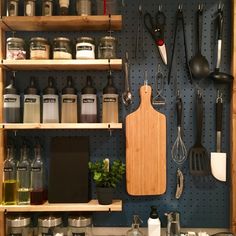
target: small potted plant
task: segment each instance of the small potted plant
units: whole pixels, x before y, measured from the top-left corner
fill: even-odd
[[[96,191],[99,204],[106,205],[110,204],[112,203],[113,193],[114,188],[116,188],[117,184],[121,181],[125,172],[125,164],[120,160],[114,160],[111,164],[108,158],[105,159],[93,162],[89,162],[89,168],[92,176],[92,180],[95,182],[96,186]]]

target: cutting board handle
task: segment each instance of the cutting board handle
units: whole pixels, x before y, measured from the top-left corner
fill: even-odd
[[[140,87],[140,97],[141,101],[140,103],[140,107],[145,106],[145,109],[150,106],[151,102],[151,98],[152,90],[151,86],[148,85],[144,85]]]

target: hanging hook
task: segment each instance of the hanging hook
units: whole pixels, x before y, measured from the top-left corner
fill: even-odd
[[[183,6],[183,4],[178,4],[178,11],[182,12]]]
[[[161,12],[162,10],[162,4],[159,4],[158,7],[158,11]]]

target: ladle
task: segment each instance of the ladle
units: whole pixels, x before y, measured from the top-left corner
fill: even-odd
[[[231,83],[233,80],[233,76],[229,74],[222,72],[220,72],[221,59],[222,55],[222,44],[223,26],[223,6],[220,6],[219,4],[218,11],[217,22],[218,32],[217,51],[217,61],[215,69],[210,75],[210,78],[212,78],[214,82],[219,83]]]
[[[197,15],[197,52],[191,59],[189,63],[190,65],[190,69],[194,78],[198,79],[205,78],[209,75],[210,71],[209,68],[209,64],[206,58],[202,55],[201,51],[202,35],[202,23],[203,5],[201,4],[200,3],[198,8]]]

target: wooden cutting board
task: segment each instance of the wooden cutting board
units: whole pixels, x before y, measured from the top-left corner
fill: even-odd
[[[145,85],[140,88],[141,103],[137,110],[126,117],[126,178],[127,192],[131,195],[141,196],[144,195],[159,195],[165,193],[166,189],[166,117],[154,109],[151,104],[151,86]]]

